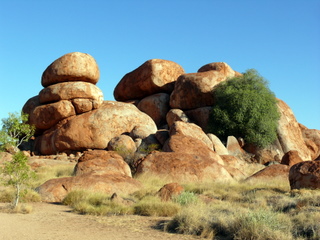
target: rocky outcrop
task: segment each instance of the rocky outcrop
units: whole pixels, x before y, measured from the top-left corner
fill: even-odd
[[[297,121],[290,107],[282,100],[278,99],[278,108],[281,115],[278,126],[277,131],[279,141],[282,147],[283,152],[287,152],[291,150],[295,150],[298,151],[299,155],[304,161],[311,160],[311,155],[309,150],[305,143],[301,130]]]
[[[211,158],[215,161],[222,165],[224,165],[224,163],[220,156],[200,140],[193,137],[187,136],[180,134],[176,134],[172,136],[171,136],[169,140],[164,144],[163,149],[164,152],[171,152],[182,153],[191,154],[199,156],[199,155],[203,155],[206,157]]]
[[[317,159],[320,155],[320,130],[314,129],[309,129],[304,126],[301,124],[299,124],[300,128],[302,132],[303,137],[306,143],[306,144],[310,151],[312,156],[312,160],[313,160]]]
[[[100,108],[86,113],[68,118],[61,121],[52,128],[36,139],[36,150],[42,154],[55,154],[56,152],[75,151],[82,151],[88,149],[103,149],[107,148],[108,144],[111,139],[124,133],[129,133],[139,126],[144,129],[140,137],[145,138],[157,131],[157,128],[153,120],[147,115],[138,110],[134,105],[120,102],[105,101]]]
[[[290,168],[289,177],[289,178],[291,189],[299,189],[303,188],[316,189],[320,189],[320,161],[304,161],[306,162],[301,162],[294,165]]]
[[[114,193],[123,194],[129,194],[140,189],[142,183],[132,178],[129,166],[124,161],[121,156],[114,152],[109,152],[101,150],[96,150],[94,151],[89,151],[85,152],[78,162],[75,168],[75,176],[73,177],[58,178],[49,180],[36,189],[39,193],[43,201],[48,202],[61,202],[69,192],[80,189],[83,190],[102,192],[110,195]]]
[[[157,59],[153,59],[147,61],[139,67],[133,71],[125,75],[120,81],[117,85],[114,91],[114,96],[117,101],[124,101],[136,99],[141,99],[150,95],[163,92],[168,93],[172,92],[174,87],[174,83],[180,75],[184,73],[183,67],[174,62],[165,60]]]
[[[174,90],[171,95],[170,100],[170,104],[171,108],[176,108],[184,110],[188,110],[197,108],[201,107],[212,106],[214,103],[214,99],[213,90],[220,82],[224,81],[228,78],[235,76],[235,72],[225,63],[220,63],[222,67],[217,70],[202,71],[197,73],[193,73],[185,74],[181,75],[177,80]]]
[[[89,82],[95,85],[98,81],[100,76],[99,68],[94,58],[88,54],[77,52],[72,52],[74,53],[69,53],[59,58],[49,65],[42,75],[41,83],[45,87],[58,83],[63,82],[76,81]]]
[[[169,105],[170,95],[165,93],[159,93],[147,97],[142,99],[138,104],[137,106],[140,111],[144,112],[150,116],[154,121],[158,127],[162,127],[161,126],[166,124],[166,116],[169,110],[170,110]]]
[[[67,54],[56,60],[45,70],[42,76],[42,84],[45,88],[40,91],[39,95],[28,100],[22,110],[29,115],[29,123],[35,126],[38,134],[55,126],[58,122],[71,116],[84,113],[99,108],[103,101],[103,95],[101,90],[95,85],[98,81],[100,76],[98,67],[93,57],[87,54],[76,52]]]
[[[191,123],[188,123],[180,121],[176,121],[170,128],[170,136],[177,134],[188,136],[195,138],[201,141],[205,144],[211,149],[213,149],[213,145],[211,141],[208,137],[202,130],[200,127],[195,124]]]
[[[181,183],[182,182],[213,181],[234,181],[232,177],[224,167],[211,158],[201,155],[188,154],[179,152],[180,153],[172,152],[153,152],[146,157],[139,165],[136,173],[137,175],[145,173],[149,173],[166,178],[166,179],[174,181]]]

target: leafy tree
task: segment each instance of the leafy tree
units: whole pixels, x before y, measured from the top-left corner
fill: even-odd
[[[24,113],[18,114],[20,113],[9,113],[9,117],[5,119],[2,119],[2,128],[0,132],[0,148],[4,148],[9,145],[16,147],[19,147],[23,141],[27,141],[29,140],[31,136],[33,136],[35,129],[35,127],[28,124],[27,125],[28,115]]]
[[[35,177],[35,173],[31,170],[29,165],[27,163],[28,158],[21,151],[13,155],[13,157],[12,161],[9,161],[5,162],[2,172],[4,176],[3,180],[5,184],[5,185],[12,186],[15,188],[15,197],[13,203],[13,208],[15,208],[18,204],[21,195],[25,193],[26,192],[21,190],[26,186],[28,186],[30,180]]]
[[[277,135],[276,132],[277,127],[280,116],[277,106],[277,101],[274,94],[268,87],[268,82],[254,69],[248,70],[241,76],[230,79],[218,85],[214,91],[215,99],[215,105],[213,106],[211,115],[209,119],[209,124],[208,131],[217,135],[220,139],[225,140],[229,136],[242,137],[247,143],[251,143],[262,148],[267,146],[275,140]]]

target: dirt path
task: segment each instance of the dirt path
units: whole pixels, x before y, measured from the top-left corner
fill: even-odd
[[[169,234],[157,229],[159,222],[166,220],[166,218],[154,217],[128,216],[95,217],[95,216],[80,215],[70,212],[70,208],[66,206],[42,203],[35,203],[33,206],[33,212],[29,214],[10,214],[0,212],[0,240],[58,240],[98,240],[102,239],[119,240],[129,240],[133,239],[146,240],[166,239],[171,240],[183,240],[200,239],[192,236],[176,234]]]

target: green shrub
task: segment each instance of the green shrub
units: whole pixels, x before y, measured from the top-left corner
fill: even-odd
[[[209,121],[208,131],[218,136],[224,142],[228,136],[242,137],[247,143],[251,143],[262,148],[272,143],[276,138],[276,130],[280,116],[278,111],[276,98],[273,93],[269,90],[267,81],[257,73],[259,72],[252,69],[245,72],[242,76],[233,78],[218,85],[214,90],[215,101]]]
[[[180,204],[181,205],[187,205],[195,203],[198,201],[198,197],[195,193],[186,191],[185,191],[178,195],[179,196],[174,197],[173,201]]]

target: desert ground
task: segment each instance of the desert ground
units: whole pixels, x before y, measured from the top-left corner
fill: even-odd
[[[111,216],[105,217],[97,216],[81,215],[71,212],[71,208],[67,206],[55,204],[43,203],[32,203],[33,210],[30,214],[10,213],[0,212],[0,240],[7,240],[70,240],[74,239],[81,240],[97,240],[101,239],[124,240],[132,239],[147,240],[165,239],[172,240],[183,240],[200,239],[194,236],[167,233],[161,230],[161,224],[169,218],[161,217],[146,217],[133,215],[127,216]]]

